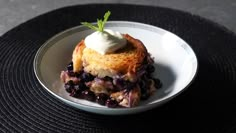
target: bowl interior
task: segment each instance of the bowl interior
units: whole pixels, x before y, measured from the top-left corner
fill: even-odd
[[[37,53],[35,58],[34,67],[35,73],[38,79],[45,89],[58,98],[71,105],[78,108],[88,111],[98,113],[103,113],[113,114],[108,110],[112,110],[116,113],[131,113],[138,112],[152,108],[162,104],[171,99],[188,86],[193,79],[196,73],[197,69],[197,60],[195,55],[192,49],[187,43],[177,36],[167,31],[160,28],[144,24],[132,22],[116,21],[111,21],[106,24],[106,28],[121,32],[122,33],[127,33],[136,38],[142,41],[148,50],[149,53],[154,57],[156,70],[154,76],[160,79],[163,85],[161,89],[157,90],[156,93],[147,100],[140,103],[140,106],[130,109],[110,109],[106,107],[98,105],[98,104],[70,97],[68,93],[64,89],[63,84],[60,80],[60,72],[66,69],[67,64],[71,61],[72,56],[72,52],[75,46],[83,39],[88,35],[92,33],[93,31],[85,27],[81,26],[76,27],[65,31],[55,36],[48,41],[41,47]]]

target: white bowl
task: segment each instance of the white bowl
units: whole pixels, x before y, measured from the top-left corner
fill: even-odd
[[[66,103],[74,107],[90,112],[101,114],[113,115],[130,114],[136,113],[148,110],[161,105],[172,99],[185,89],[191,82],[196,74],[198,65],[196,56],[191,48],[184,40],[172,33],[160,28],[145,24],[135,22],[119,21],[111,21],[106,23],[106,28],[121,32],[122,33],[127,33],[136,38],[142,41],[148,50],[154,58],[156,70],[154,75],[161,80],[163,87],[155,92],[148,100],[141,102],[139,106],[131,108],[109,108],[84,100],[72,97],[65,91],[64,86],[60,79],[60,72],[66,69],[67,64],[71,61],[72,52],[77,43],[93,32],[93,31],[83,26],[74,27],[58,34],[53,37],[40,47],[36,55],[34,61],[34,71],[37,78],[44,88],[54,96]]]

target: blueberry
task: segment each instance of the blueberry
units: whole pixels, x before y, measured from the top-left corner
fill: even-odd
[[[81,74],[81,71],[77,72],[73,72],[75,73],[75,77],[80,78]]]
[[[146,75],[145,76],[150,79],[151,77],[152,79],[152,73],[146,73]]]
[[[70,96],[74,97],[78,97],[78,96],[75,89],[74,88],[70,94]]]
[[[85,72],[81,74],[81,78],[84,82],[88,82],[93,80],[94,78],[94,76],[88,73]]]
[[[64,85],[66,91],[69,93],[71,93],[73,89],[73,87],[67,84]]]
[[[104,93],[99,93],[101,94],[98,94],[96,98],[96,102],[101,105],[105,105],[106,102],[109,97],[108,95]]]
[[[85,82],[79,82],[78,87],[80,90],[84,90],[89,89],[84,83]]]
[[[124,88],[127,90],[131,90],[135,87],[135,83],[134,83],[127,81],[125,82],[123,83],[125,83]]]
[[[113,82],[113,84],[115,84],[118,90],[123,90],[124,88],[124,80],[120,79],[115,79]]]
[[[128,91],[133,89],[134,88],[136,83],[131,82],[126,80],[120,79],[115,79],[113,83],[115,84],[118,90],[128,90]]]
[[[76,90],[80,90],[79,85],[80,84],[76,84],[75,86],[74,84],[74,89]]]
[[[72,80],[69,80],[66,84],[65,82],[64,88],[65,86],[65,90],[69,93],[71,93],[74,88],[74,84]]]
[[[81,99],[85,96],[82,94],[83,91],[89,89],[85,84],[80,82],[79,84],[75,84],[73,89],[70,95],[70,96],[78,98],[82,98]]]
[[[94,101],[95,99],[95,95],[92,91],[88,90],[84,90],[83,92],[82,90],[82,97],[85,99],[89,101]]]
[[[139,83],[139,84],[141,91],[141,99],[144,100],[148,99],[150,95],[148,92],[148,88],[149,89],[147,84],[148,83],[143,80],[142,79]]]
[[[114,108],[118,106],[118,102],[116,100],[112,99],[108,99],[106,102],[106,106],[110,108]]]
[[[145,93],[147,89],[147,87],[146,83],[142,80],[141,79],[139,83],[138,83],[141,90],[141,93]]]
[[[69,71],[73,71],[73,62],[70,62],[67,67],[68,72]]]
[[[68,71],[68,75],[71,77],[75,77],[76,75],[77,74],[72,71]]]
[[[149,98],[150,96],[150,94],[146,92],[144,93],[142,93],[141,96],[141,100],[145,100]]]
[[[120,79],[116,79],[115,81],[117,85],[119,85],[123,86],[124,82],[124,80]]]
[[[70,80],[67,82],[68,84],[73,86],[74,84],[75,83],[71,80]]]
[[[156,89],[158,89],[162,87],[162,84],[160,80],[161,79],[155,78],[152,79],[154,80]]]
[[[113,78],[106,76],[104,78],[105,81],[113,81]]]
[[[152,65],[148,65],[146,70],[147,70],[148,73],[153,73],[155,71],[155,67]]]
[[[82,98],[82,89],[80,89],[78,84],[76,84],[75,86],[74,84],[74,89],[71,93],[70,96],[78,98]]]

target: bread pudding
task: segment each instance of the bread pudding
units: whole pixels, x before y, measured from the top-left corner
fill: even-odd
[[[62,71],[60,77],[65,86],[65,90],[73,97],[91,101],[111,108],[122,107],[133,107],[138,106],[141,100],[145,100],[153,94],[155,90],[161,87],[161,83],[159,79],[153,77],[152,73],[155,71],[154,60],[148,52],[144,44],[138,39],[134,38],[128,34],[123,34],[109,30],[102,29],[101,31],[97,31],[79,42],[75,47],[72,56],[72,61],[68,65],[66,70]],[[98,19],[98,30],[103,23],[103,27],[111,12],[107,12],[104,17],[104,21]],[[93,27],[86,22],[85,25],[93,29]]]

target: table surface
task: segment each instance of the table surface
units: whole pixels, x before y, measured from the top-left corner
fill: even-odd
[[[17,131],[41,132],[52,131],[76,131],[78,130],[90,132],[103,131],[123,131],[121,127],[127,129],[132,132],[134,128],[129,123],[136,123],[137,130],[143,131],[158,126],[158,131],[179,131],[183,132],[188,130],[198,132],[210,132],[219,133],[223,132],[232,133],[236,132],[236,108],[235,104],[236,92],[235,88],[236,84],[236,51],[236,40],[235,36],[215,25],[206,21],[199,21],[198,17],[192,17],[186,14],[186,22],[178,18],[184,18],[176,13],[175,17],[170,15],[175,12],[158,8],[143,8],[135,11],[133,6],[125,6],[127,11],[133,12],[127,16],[124,15],[116,16],[119,20],[125,16],[127,20],[131,20],[130,15],[136,14],[135,18],[143,22],[152,22],[166,27],[186,39],[194,50],[198,58],[200,68],[194,83],[188,91],[159,110],[152,110],[149,112],[131,116],[127,118],[122,116],[116,117],[93,115],[68,107],[56,100],[45,91],[38,89],[40,85],[35,78],[33,71],[32,63],[36,52],[43,42],[56,33],[68,27],[76,25],[78,22],[75,20],[68,24],[68,13],[71,13],[78,17],[81,12],[76,12],[78,8],[74,8],[71,10],[59,10],[48,16],[46,14],[47,26],[40,22],[46,18],[42,16],[37,19],[19,27],[0,39],[1,48],[0,51],[0,84],[0,131],[12,132]],[[39,15],[58,8],[72,5],[85,4],[97,2],[102,3],[120,3],[162,6],[182,10],[207,18],[224,26],[236,33],[236,21],[235,16],[236,8],[236,0],[200,0],[192,2],[185,0],[172,1],[168,0],[152,0],[147,2],[143,0],[137,1],[129,1],[117,0],[112,2],[95,0],[85,2],[77,0],[40,0],[39,2],[31,0],[0,0],[0,36],[14,27],[30,19]],[[146,9],[148,14],[156,14],[161,17],[157,20],[155,17],[145,18],[148,16],[136,17],[141,14],[145,14]],[[101,10],[102,6],[99,8],[93,8],[93,13]],[[120,8],[116,8],[112,10],[118,12]],[[154,123],[148,120],[151,119],[156,120]],[[165,14],[157,11],[164,10]],[[82,20],[81,16],[76,20]],[[56,21],[60,18],[64,21]],[[173,20],[172,26],[169,20]],[[84,10],[85,8],[80,7],[79,9]],[[175,28],[176,24],[180,28]],[[120,119],[125,121],[120,123]],[[37,32],[30,31],[40,31],[40,34]]]
[[[20,24],[30,19],[39,15],[61,7],[81,4],[102,3],[109,3],[130,4],[147,5],[167,7],[180,10],[189,12],[193,14],[199,15],[205,18],[209,19],[222,25],[226,27],[230,30],[236,33],[236,0],[199,0],[195,1],[187,0],[142,0],[112,0],[114,1],[106,0],[42,0],[38,1],[30,0],[0,0],[0,36],[11,29]]]

